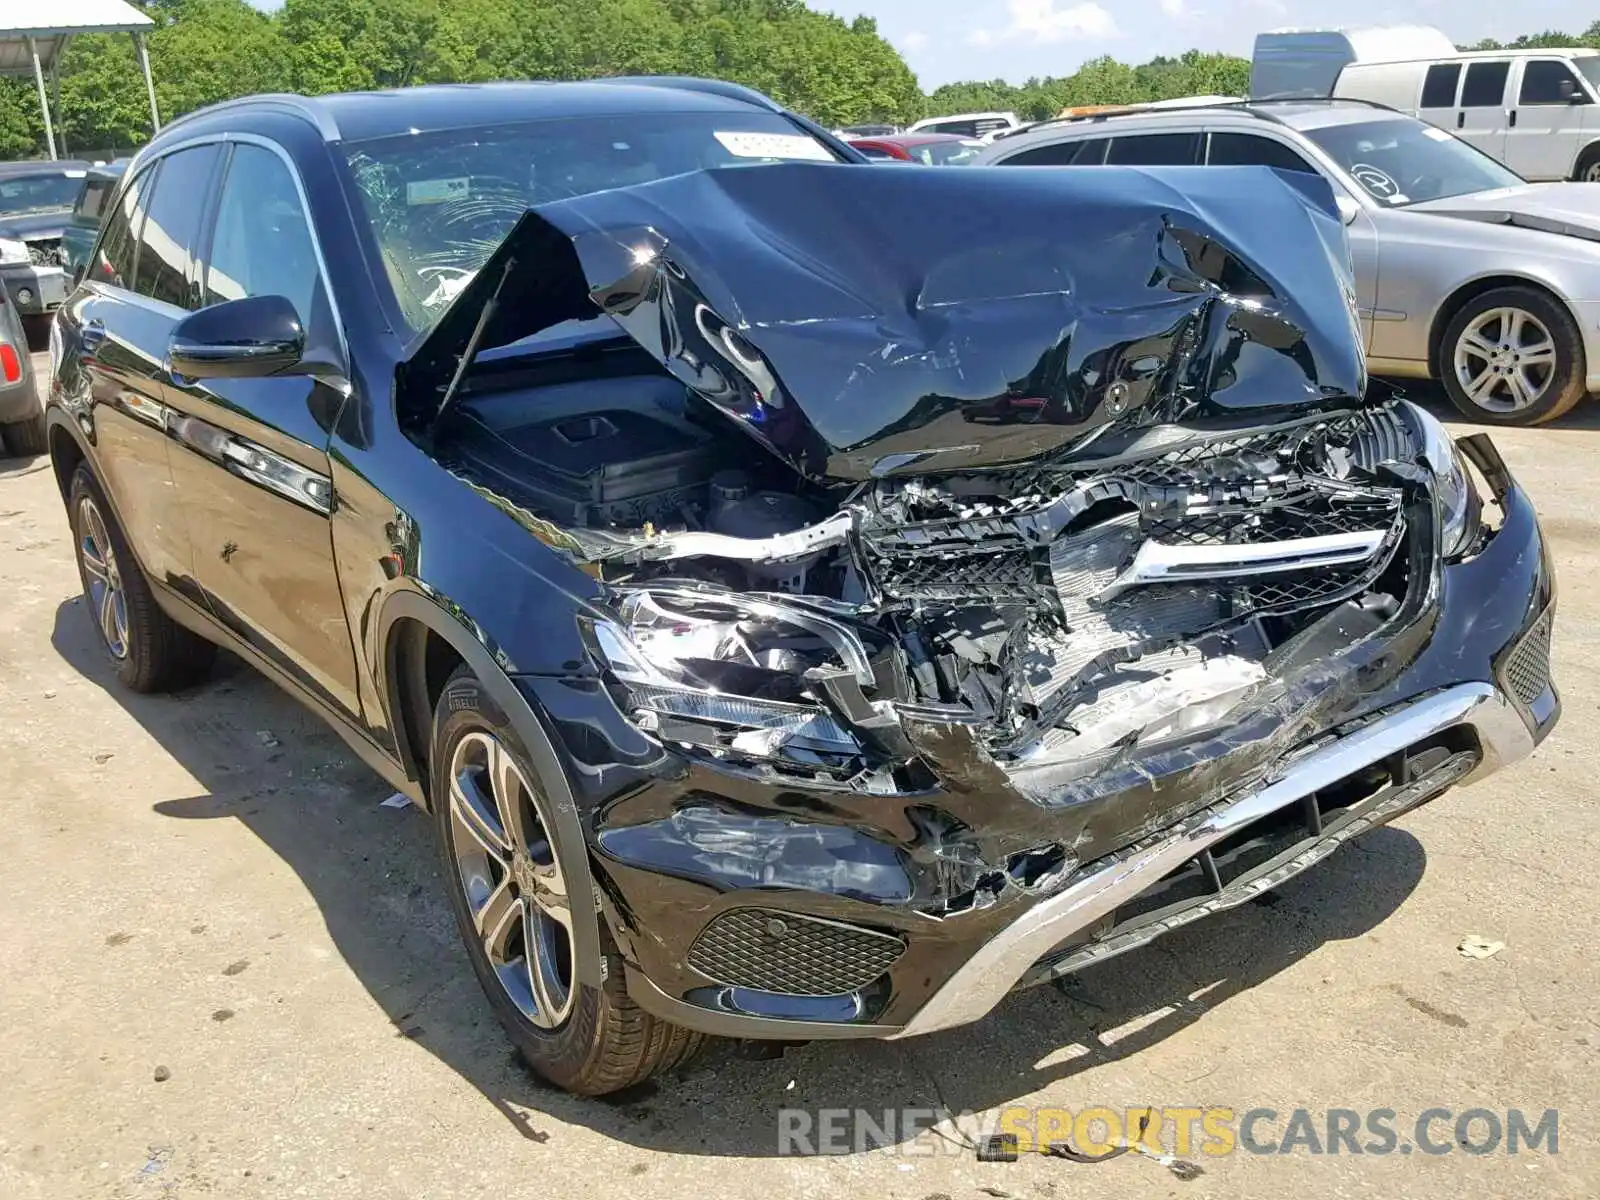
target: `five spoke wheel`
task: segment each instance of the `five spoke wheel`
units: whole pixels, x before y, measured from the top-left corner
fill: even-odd
[[[98,506],[92,497],[85,495],[79,498],[79,555],[88,586],[87,591],[95,622],[108,650],[116,660],[126,659],[128,652],[128,621],[127,598],[114,549]]]
[[[556,1029],[568,1018],[573,1005],[573,917],[566,882],[549,833],[550,823],[541,800],[507,748],[490,732],[468,732],[455,746],[449,770],[449,818],[453,857],[477,935],[506,995],[529,1021],[543,1029]]]

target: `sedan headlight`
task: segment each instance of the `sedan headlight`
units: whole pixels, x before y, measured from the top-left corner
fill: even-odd
[[[1482,500],[1448,431],[1433,415],[1415,404],[1404,402],[1405,412],[1419,443],[1419,459],[1432,474],[1442,528],[1441,544],[1446,558],[1453,559],[1465,554],[1473,545],[1482,528]]]
[[[25,243],[19,240],[0,238],[0,266],[27,264],[31,261],[28,249]]]

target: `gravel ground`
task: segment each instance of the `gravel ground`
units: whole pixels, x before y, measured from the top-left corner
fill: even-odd
[[[814,1045],[755,1062],[720,1047],[684,1073],[605,1104],[550,1092],[513,1063],[457,947],[427,821],[380,805],[388,790],[292,700],[231,658],[205,687],[175,698],[121,692],[95,652],[53,480],[44,461],[0,460],[0,790],[9,797],[0,861],[0,1197],[486,1197],[636,1193],[744,1200],[753,1195],[897,1198],[1286,1195],[1413,1197],[1593,1196],[1600,1193],[1596,1098],[1600,962],[1587,942],[1600,917],[1591,871],[1600,843],[1596,804],[1597,612],[1600,529],[1592,480],[1600,444],[1600,405],[1552,429],[1499,434],[1497,441],[1540,505],[1564,584],[1555,652],[1566,720],[1535,758],[1370,835],[1282,889],[1275,903],[1247,906],[1080,975],[1070,988],[1017,995],[982,1024],[905,1044]],[[1559,1111],[1559,1153],[1192,1155],[1204,1173],[1188,1180],[1153,1158],[1130,1155],[1097,1166],[1047,1159],[988,1165],[931,1134],[889,1149],[807,1160],[777,1155],[778,1109],[943,1105],[983,1112],[1009,1105],[1276,1108],[1393,1110],[1402,1134],[1426,1108]],[[1468,960],[1456,948],[1471,933],[1506,943],[1491,959]]]

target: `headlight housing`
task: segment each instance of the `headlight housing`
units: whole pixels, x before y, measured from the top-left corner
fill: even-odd
[[[31,261],[28,249],[25,243],[19,240],[0,238],[0,266],[6,266],[26,264]]]
[[[1441,544],[1446,559],[1460,558],[1471,549],[1480,534],[1482,525],[1482,499],[1450,434],[1438,419],[1420,407],[1406,400],[1403,405],[1409,423],[1417,436],[1419,462],[1432,473],[1441,527]]]
[[[865,746],[834,699],[838,694],[859,698],[868,715],[894,720],[886,704],[865,699],[876,685],[866,643],[854,628],[808,607],[757,594],[740,594],[688,584],[662,584],[624,592],[613,618],[592,622],[592,641],[630,718],[642,729],[666,742],[710,751],[713,755],[802,767],[844,779],[863,771]]]

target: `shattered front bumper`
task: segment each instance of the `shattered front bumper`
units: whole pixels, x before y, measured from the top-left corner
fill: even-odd
[[[1347,840],[1463,782],[1474,781],[1529,754],[1560,715],[1547,661],[1555,584],[1533,506],[1484,437],[1462,445],[1489,483],[1504,515],[1501,526],[1473,558],[1432,569],[1424,603],[1341,668],[1351,676],[1329,721],[1296,733],[1268,763],[1230,768],[1244,753],[1223,735],[1142,792],[1041,804],[985,787],[984,779],[946,779],[941,789],[913,795],[865,795],[798,780],[779,783],[676,755],[633,729],[595,681],[525,677],[518,682],[548,717],[591,837],[603,919],[621,949],[635,1002],[674,1022],[728,1037],[791,1039],[912,1036],[978,1020],[1012,991],[1132,948],[1194,919],[1244,901],[1304,870]],[[1055,842],[1082,852],[1062,864],[1027,850]],[[1164,799],[1167,814],[1129,829],[1129,817]],[[976,874],[990,883],[980,902],[960,898]]]

